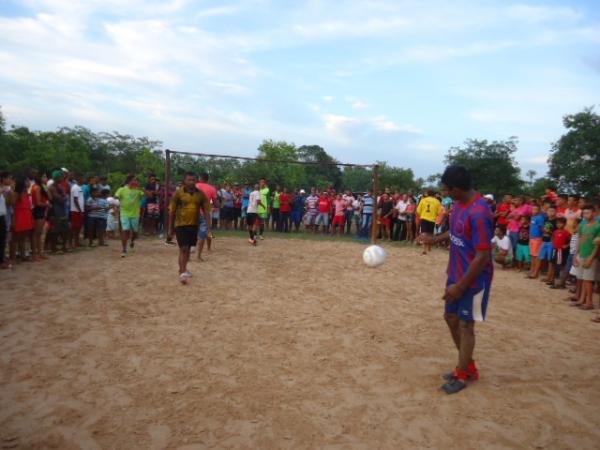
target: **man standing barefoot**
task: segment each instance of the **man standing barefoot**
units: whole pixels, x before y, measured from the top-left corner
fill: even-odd
[[[175,193],[170,202],[169,215],[169,238],[172,239],[174,229],[175,231],[179,248],[179,279],[182,284],[187,284],[188,279],[193,275],[187,269],[187,264],[189,260],[191,248],[196,245],[198,238],[198,228],[200,211],[202,211],[207,224],[210,224],[210,206],[208,198],[204,193],[196,187],[196,176],[192,173],[188,173],[185,177],[184,184]]]
[[[481,195],[472,189],[472,178],[467,169],[461,166],[449,166],[445,171],[441,180],[448,190],[456,205],[452,212],[449,232],[433,237],[424,234],[420,239],[428,245],[450,239],[450,255],[447,273],[448,277],[446,289],[443,298],[445,302],[445,319],[449,327],[453,341],[458,351],[458,365],[454,371],[444,376],[447,381],[441,388],[448,394],[456,393],[467,387],[467,381],[477,380],[479,376],[473,357],[475,343],[474,322],[484,320],[490,293],[493,271],[491,255],[491,240],[493,236],[493,216],[489,207]]]

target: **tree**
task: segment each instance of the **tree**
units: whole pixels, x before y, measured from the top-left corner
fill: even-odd
[[[566,115],[563,119],[563,124],[568,131],[552,146],[549,162],[550,167],[549,174],[551,178],[555,180],[561,190],[567,192],[575,192],[586,195],[597,194],[600,189],[600,116],[593,112],[592,108],[588,108],[576,114]]]
[[[547,177],[542,177],[535,180],[528,189],[527,193],[533,197],[538,198],[543,197],[546,193],[546,189],[554,186],[555,182],[551,179]]]
[[[529,180],[529,185],[532,186],[533,184],[534,179],[537,174],[537,171],[531,169],[526,172],[526,175]]]
[[[298,153],[302,161],[321,163],[305,166],[305,172],[307,176],[306,180],[309,186],[314,187],[326,188],[332,186],[338,190],[342,187],[342,172],[339,166],[333,165],[338,162],[321,147],[317,145],[304,146],[298,147]]]
[[[486,140],[468,139],[463,147],[452,147],[446,156],[445,161],[447,165],[458,164],[467,167],[472,173],[475,188],[484,193],[491,193],[497,196],[504,194],[522,191],[522,181],[520,177],[520,169],[514,158],[518,142],[516,137],[511,137],[505,141],[494,141],[490,143]]]
[[[371,169],[365,167],[349,166],[344,168],[342,174],[342,185],[344,189],[353,191],[354,192],[365,191],[373,186],[373,174]]]

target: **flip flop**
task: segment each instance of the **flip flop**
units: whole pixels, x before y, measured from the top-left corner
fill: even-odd
[[[569,306],[574,307],[579,307],[583,304],[580,303],[574,302],[569,305]]]
[[[600,323],[600,316],[598,316],[596,317],[590,320],[595,323]]]

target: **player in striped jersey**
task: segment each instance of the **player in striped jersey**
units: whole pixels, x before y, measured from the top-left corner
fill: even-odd
[[[484,198],[472,188],[472,177],[466,168],[461,166],[449,166],[442,175],[442,182],[448,190],[451,197],[456,202],[450,218],[450,231],[434,237],[425,236],[421,239],[433,243],[450,240],[450,254],[447,272],[447,284],[443,298],[446,302],[444,316],[459,354],[458,363],[455,371],[444,376],[447,381],[441,388],[448,394],[459,392],[467,386],[467,381],[476,380],[479,376],[473,357],[475,343],[474,322],[484,320],[493,276],[493,265],[491,255],[491,240],[494,234],[493,216]]]

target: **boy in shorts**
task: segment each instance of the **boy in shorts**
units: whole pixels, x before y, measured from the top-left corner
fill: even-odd
[[[530,220],[529,216],[522,216],[520,221],[519,234],[517,242],[517,248],[516,255],[518,270],[520,272],[522,272],[524,265],[531,263],[530,246]]]
[[[539,267],[541,263],[539,260],[539,255],[543,241],[543,230],[546,220],[546,216],[541,212],[541,208],[537,205],[532,205],[532,215],[530,223],[529,245],[532,262],[528,278],[536,278],[539,271]]]
[[[593,310],[593,289],[596,276],[596,269],[598,262],[599,246],[597,241],[600,236],[600,223],[598,223],[592,207],[588,205],[583,208],[583,219],[588,222],[579,226],[579,238],[576,258],[574,260],[573,264],[576,269],[576,275],[578,283],[581,283],[580,293],[578,301],[572,303],[572,305],[584,310]]]
[[[557,274],[560,278],[561,272],[565,268],[569,251],[569,245],[571,237],[571,233],[566,228],[567,219],[564,217],[558,217],[556,220],[557,229],[553,233],[552,243],[553,245],[553,256],[552,260],[549,264],[547,285],[554,286],[554,282]]]

